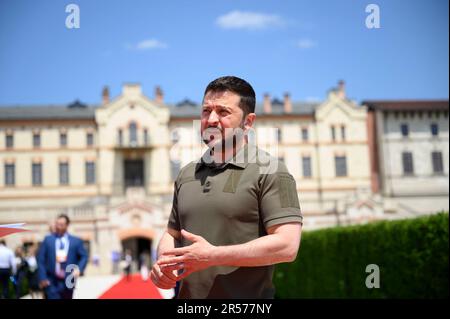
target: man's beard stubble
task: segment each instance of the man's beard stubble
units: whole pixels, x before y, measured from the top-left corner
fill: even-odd
[[[219,150],[224,154],[226,150],[231,148],[235,149],[237,145],[238,139],[241,140],[245,139],[245,129],[243,121],[237,128],[227,128],[234,131],[228,136],[224,137],[225,133],[224,130],[220,129],[217,127],[209,127],[203,132],[202,137],[203,142],[207,145],[213,155],[215,150]],[[204,138],[204,135],[211,129],[217,130],[220,132],[213,132],[217,134],[209,134],[209,138]],[[221,138],[219,142],[215,142],[215,137],[220,134],[216,133],[220,133]]]

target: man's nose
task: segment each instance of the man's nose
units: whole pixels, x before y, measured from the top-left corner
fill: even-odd
[[[217,126],[219,122],[219,118],[217,113],[214,111],[212,111],[209,116],[208,119],[208,126]]]

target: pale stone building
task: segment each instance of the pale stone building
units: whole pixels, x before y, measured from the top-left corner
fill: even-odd
[[[368,119],[368,132],[372,137],[370,142],[372,181],[372,192],[380,194],[383,198],[386,213],[392,212],[404,216],[414,216],[433,213],[440,211],[449,211],[449,124],[448,119],[449,101],[423,100],[421,101],[362,101],[369,108]]]
[[[49,225],[58,213],[67,213],[72,219],[71,232],[83,238],[92,258],[100,263],[90,263],[87,273],[109,273],[113,270],[112,255],[120,254],[125,248],[131,249],[136,261],[141,253],[153,253],[164,228],[171,208],[173,181],[181,167],[200,157],[204,150],[199,133],[200,104],[186,100],[172,106],[164,103],[162,90],[157,89],[153,100],[144,96],[139,84],[126,84],[118,97],[110,99],[108,88],[104,90],[102,104],[89,106],[76,102],[66,106],[16,106],[0,107],[0,224],[25,222],[31,231],[7,237],[7,244],[11,246],[40,242],[49,230]],[[259,146],[285,162],[296,181],[306,229],[364,222],[396,216],[395,211],[386,217],[384,197],[371,187],[370,134],[367,107],[346,99],[344,83],[340,82],[337,88],[330,90],[325,101],[314,103],[293,102],[287,93],[281,101],[266,94],[256,108],[257,120],[253,137]],[[448,175],[448,146],[444,165]],[[446,125],[440,124],[444,133]],[[448,143],[448,125],[446,131]]]

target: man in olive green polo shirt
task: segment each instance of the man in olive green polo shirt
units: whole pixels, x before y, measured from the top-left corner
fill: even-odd
[[[272,281],[274,264],[295,261],[300,243],[302,220],[295,181],[282,163],[248,143],[247,132],[252,129],[255,121],[255,94],[253,89],[245,80],[228,75],[212,81],[205,90],[201,118],[201,131],[204,142],[208,145],[208,150],[201,159],[182,168],[175,182],[173,205],[167,228],[158,246],[158,259],[151,271],[151,279],[159,288],[168,289],[175,287],[177,281],[181,284],[178,298],[273,298],[274,292]]]

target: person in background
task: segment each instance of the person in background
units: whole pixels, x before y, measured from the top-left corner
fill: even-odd
[[[124,257],[121,263],[123,271],[124,271],[127,281],[130,281],[131,279],[131,275],[130,277],[132,264],[133,259],[131,255],[131,252],[128,248],[125,252]]]
[[[16,272],[14,276],[14,280],[16,299],[18,299],[22,296],[22,292],[23,280],[26,278],[28,270],[28,265],[25,258],[23,248],[21,247],[17,247],[15,251]]]
[[[6,246],[6,242],[0,239],[0,287],[1,285],[0,294],[0,299],[4,299],[8,298],[9,294],[9,279],[11,275],[15,274],[16,270],[16,265],[13,251]]]
[[[120,254],[120,252],[114,250],[114,251],[111,252],[112,270],[113,275],[114,274],[118,274],[119,272]]]
[[[93,254],[92,259],[91,261],[93,266],[98,267],[100,266],[100,256],[97,254]]]
[[[70,221],[69,216],[62,214],[57,217],[55,227],[55,232],[45,237],[38,252],[38,270],[39,284],[48,299],[72,299],[73,293],[74,283],[67,285],[66,280],[69,275],[75,280],[83,274],[88,260],[88,255],[81,239],[70,234],[67,231]],[[76,265],[76,268],[69,271],[68,265]]]
[[[40,299],[41,293],[41,291],[39,287],[38,272],[38,268],[36,256],[37,248],[36,244],[29,247],[29,248],[25,258],[28,265],[28,269],[27,276],[29,288],[29,294],[31,295],[32,299]]]
[[[150,255],[148,252],[142,252],[139,257],[140,259],[140,271],[142,280],[145,282],[148,280],[149,276]]]

